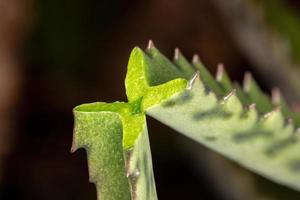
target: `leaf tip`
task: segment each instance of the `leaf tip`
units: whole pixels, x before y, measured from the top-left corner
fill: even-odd
[[[150,39],[148,42],[147,48],[148,50],[154,48],[155,46],[152,40]]]
[[[247,71],[244,76],[243,85],[243,89],[245,92],[249,92],[250,91],[251,83],[253,79],[251,72],[249,72]]]
[[[224,64],[222,63],[218,63],[217,66],[216,80],[219,82],[221,81],[223,76],[224,70]]]
[[[200,77],[200,72],[197,70],[196,72],[190,80],[189,80],[187,88],[189,90],[191,90],[196,80],[196,79]]]
[[[235,95],[236,95],[236,90],[234,87],[234,89],[230,91],[227,95],[223,97],[223,100],[226,101],[231,97]]]
[[[181,54],[181,52],[179,48],[175,48],[174,53],[173,61],[174,60],[178,60]]]
[[[275,88],[272,88],[271,92],[271,96],[272,102],[274,105],[279,105],[281,100],[281,92],[279,88],[277,87],[273,87]]]
[[[273,110],[263,115],[263,119],[266,119],[270,117],[274,114],[278,112],[281,112],[281,107],[280,106],[276,106]]]
[[[192,58],[192,62],[193,64],[197,64],[201,63],[200,58],[198,54],[194,54]]]

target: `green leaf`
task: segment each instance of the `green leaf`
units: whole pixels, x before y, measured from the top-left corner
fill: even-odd
[[[121,102],[84,104],[74,109],[75,123],[73,145],[72,151],[82,147],[86,149],[88,157],[90,180],[95,183],[97,188],[98,198],[115,200],[124,199],[142,200],[147,199],[153,200],[157,199],[153,173],[150,148],[145,117],[146,113],[187,136],[249,169],[274,181],[295,189],[300,190],[300,157],[297,153],[300,147],[298,132],[290,118],[296,121],[298,114],[293,112],[285,105],[283,100],[277,100],[274,94],[271,102],[269,97],[262,92],[248,73],[245,79],[243,89],[237,84],[232,89],[232,84],[224,69],[218,69],[217,82],[196,56],[193,59],[193,64],[189,64],[179,50],[175,51],[174,64],[158,51],[150,40],[146,53],[138,48],[134,48],[130,56],[125,84],[128,103]]]
[[[272,103],[267,95],[264,94],[258,85],[252,77],[251,73],[247,72],[245,75],[244,82],[244,90],[246,97],[250,103],[255,102],[257,109],[261,114],[266,113],[271,111],[273,107]]]
[[[126,177],[125,170],[122,142],[122,123],[120,117],[117,113],[111,111],[99,112],[93,111],[98,109],[102,104],[94,103],[96,104],[88,104],[77,107],[74,112],[75,118],[75,126],[74,130],[75,132],[72,150],[73,151],[84,146],[88,154],[88,161],[90,181],[96,184],[97,194],[102,199],[130,199],[131,194],[130,193],[129,183]]]
[[[175,65],[180,71],[183,77],[187,79],[191,78],[194,74],[195,73],[195,69],[187,60],[182,54],[180,50],[177,47],[175,50],[174,57],[173,61]]]
[[[132,199],[138,200],[145,199],[155,200],[157,198],[153,173],[150,148],[147,129],[144,114],[134,114],[131,104],[118,102],[109,104],[101,103],[84,104],[75,108],[74,111],[75,121],[74,136],[72,152],[79,148],[83,148],[87,151],[90,181],[96,184],[98,198],[111,200]],[[126,149],[123,142],[133,142],[135,144],[131,147]],[[125,134],[127,134],[127,140],[124,141]]]
[[[199,70],[202,81],[204,82],[206,87],[210,88],[217,96],[222,96],[223,94],[222,88],[219,86],[213,77],[209,72],[204,66],[200,60],[198,55],[194,55],[193,59],[192,60],[193,64],[197,70]]]
[[[292,124],[285,125],[283,116],[279,109],[271,112],[260,118],[254,106],[245,111],[242,105],[235,94],[231,93],[222,100],[218,100],[214,94],[206,94],[204,85],[198,78],[192,89],[186,91],[182,94],[177,95],[163,104],[155,106],[147,111],[149,115],[189,137],[241,164],[249,169],[275,181],[296,189],[300,189],[300,177],[298,165],[300,160],[299,153],[300,146],[298,142],[298,137]],[[182,100],[187,93],[191,98],[187,101]]]
[[[217,83],[218,81],[219,87],[221,87],[223,91],[223,93],[229,93],[230,91],[233,87],[232,88],[232,83],[227,73],[224,68],[224,65],[220,63],[219,63],[217,68],[216,79]]]
[[[286,111],[280,109],[279,105],[273,105],[268,96],[264,94],[252,78],[250,74],[246,74],[243,89],[239,88],[238,89],[232,88],[230,93],[224,95],[225,90],[218,90],[224,85],[229,85],[229,77],[224,84],[221,77],[217,83],[203,66],[201,66],[200,76],[196,75],[190,82],[193,83],[191,88],[187,88],[183,91],[163,103],[155,105],[147,110],[147,114],[190,138],[235,161],[243,166],[276,182],[290,187],[300,191],[300,160],[299,151],[300,147],[298,130],[293,123],[288,117],[293,118],[297,113],[290,111],[289,115],[285,114]],[[243,101],[239,100],[242,95]],[[201,77],[201,72],[204,72]],[[222,98],[219,97],[223,94]]]
[[[172,80],[162,84],[158,84],[179,75],[178,70],[174,65],[170,64],[171,69],[166,69],[166,72],[175,71],[165,76],[161,76],[153,82],[154,85],[148,85],[147,75],[150,76],[149,71],[158,70],[150,67],[160,65],[167,66],[168,60],[153,49],[149,50],[148,56],[138,48],[134,48],[131,54],[128,65],[128,70],[125,82],[126,88],[126,92],[129,102],[101,103],[84,104],[74,108],[75,125],[72,152],[79,148],[85,148],[87,152],[89,169],[90,181],[96,184],[98,198],[113,200],[121,200],[125,199],[142,200],[146,199],[153,200],[157,199],[151,159],[151,154],[146,124],[145,117],[145,111],[146,109],[163,101],[187,87],[187,80],[179,78]]]

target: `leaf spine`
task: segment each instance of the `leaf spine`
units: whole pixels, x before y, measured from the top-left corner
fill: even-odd
[[[147,49],[151,49],[155,47],[155,46],[152,40],[150,39],[148,42]]]
[[[218,63],[217,68],[216,77],[216,79],[219,83],[221,81],[224,73],[224,64],[222,63]]]
[[[279,88],[278,87],[274,87],[273,89],[272,87],[271,95],[272,103],[275,105],[279,105],[281,101],[281,92]]]
[[[197,70],[196,72],[190,80],[189,79],[188,85],[186,89],[189,90],[191,90],[196,80],[196,79],[200,77],[200,72]]]
[[[250,72],[246,72],[244,76],[243,85],[243,89],[245,92],[249,92],[250,90],[252,80],[253,82],[252,74]]]
[[[268,119],[269,118],[277,112],[280,112],[281,108],[280,110],[280,106],[275,107],[272,111],[271,111],[263,115],[264,120],[265,119]]]
[[[198,54],[194,54],[192,59],[192,63],[195,64],[200,64],[201,63],[200,58]]]
[[[230,93],[229,91],[229,94],[228,94],[222,98],[224,99],[222,100],[226,101],[233,96],[236,95],[236,89],[234,88]]]
[[[179,48],[175,48],[174,52],[174,56],[173,60],[178,60],[181,54],[181,52]]]

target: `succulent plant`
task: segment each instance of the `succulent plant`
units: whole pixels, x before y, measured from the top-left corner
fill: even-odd
[[[72,151],[81,148],[86,148],[88,158],[90,181],[96,184],[99,199],[114,199],[153,200],[157,198],[145,115],[149,115],[179,132],[246,168],[271,180],[296,190],[300,190],[300,157],[298,152],[300,148],[299,135],[300,115],[289,108],[278,89],[273,89],[271,98],[263,93],[252,77],[250,73],[246,73],[243,86],[231,82],[222,64],[220,64],[215,78],[208,72],[196,54],[191,63],[176,48],[173,63],[160,53],[150,41],[145,52],[137,47],[133,49],[129,59],[125,83],[128,102],[101,103],[101,102],[80,105],[74,108],[75,124]]]

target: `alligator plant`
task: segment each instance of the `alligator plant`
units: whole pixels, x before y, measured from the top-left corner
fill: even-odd
[[[211,75],[203,65],[197,55],[193,56],[192,64],[188,62],[178,49],[175,50],[175,55],[172,62],[160,53],[150,41],[146,50],[144,51],[137,47],[133,49],[129,59],[125,85],[128,102],[103,103],[99,102],[81,105],[74,108],[75,124],[72,151],[82,147],[87,151],[90,181],[96,184],[98,199],[105,200],[157,200],[146,121],[146,114],[156,119],[188,137],[198,142],[243,166],[275,182],[300,191],[300,149],[299,136],[300,114],[294,112],[287,106],[278,89],[274,89],[271,98],[263,93],[252,78],[250,73],[246,73],[243,87],[232,83],[222,65],[218,66],[216,78]]]

